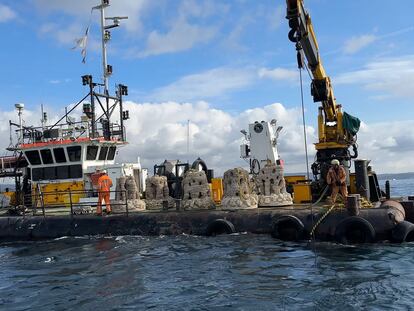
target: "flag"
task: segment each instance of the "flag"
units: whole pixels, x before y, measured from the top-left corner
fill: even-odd
[[[87,50],[86,51],[88,38],[89,30],[89,25],[86,29],[85,34],[83,37],[75,40],[75,46],[71,49],[75,49],[80,48],[81,50],[82,59],[82,63],[84,63],[86,62],[86,58]]]

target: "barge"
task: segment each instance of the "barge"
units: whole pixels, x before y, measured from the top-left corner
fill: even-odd
[[[360,121],[343,112],[335,100],[329,78],[322,67],[312,26],[301,0],[287,1],[289,25],[292,29],[289,37],[297,46],[299,67],[304,67],[303,58],[308,59],[308,65],[313,74],[312,93],[316,102],[322,102],[318,118],[319,141],[316,145],[317,153],[316,162],[312,165],[313,181],[307,176],[284,176],[284,163],[277,150],[278,135],[282,129],[275,120],[253,122],[247,131],[242,129],[244,140],[241,146],[241,158],[245,159],[249,170],[236,168],[226,171],[223,178],[214,178],[214,172],[199,158],[191,164],[174,160],[155,165],[152,176],[138,163],[115,163],[116,156],[127,143],[125,124],[130,115],[123,107],[123,98],[128,95],[128,87],[119,83],[114,96],[109,93],[108,80],[113,70],[106,60],[106,45],[110,37],[109,29],[119,26],[119,18],[105,18],[105,9],[110,5],[108,0],[93,8],[101,13],[103,64],[103,83],[96,82],[91,75],[82,76],[82,83],[88,90],[87,94],[73,106],[67,108],[65,113],[55,124],[47,124],[47,114],[42,112],[42,126],[23,126],[24,105],[17,103],[18,122],[10,122],[10,129],[17,134],[17,142],[7,149],[13,154],[1,159],[0,176],[15,178],[15,190],[3,194],[9,200],[0,211],[0,240],[29,240],[88,235],[165,235],[190,234],[210,236],[243,232],[270,234],[275,238],[283,240],[306,240],[313,239],[343,243],[370,243],[383,241],[402,242],[414,240],[414,200],[400,198],[391,200],[389,191],[381,191],[375,172],[369,167],[369,160],[357,160],[356,135]],[[336,159],[346,170],[346,182],[349,194],[342,203],[329,202],[329,188],[326,178],[331,159]],[[110,191],[113,215],[101,216],[93,215],[99,200],[97,182],[104,169],[115,183]],[[106,25],[107,20],[115,21],[113,25]],[[351,172],[351,165],[355,163],[355,171]],[[354,155],[348,151],[352,147]]]

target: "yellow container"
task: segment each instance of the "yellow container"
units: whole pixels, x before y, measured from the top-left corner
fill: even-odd
[[[72,182],[51,183],[43,185],[40,185],[41,191],[43,194],[43,204],[46,206],[55,206],[53,205],[62,206],[70,206],[70,200],[73,203],[78,203],[81,197],[85,197],[84,186],[84,181],[74,181]],[[39,199],[37,193],[37,187],[38,186],[34,185],[33,190],[33,194],[36,199],[36,196],[38,201]]]
[[[294,202],[295,204],[308,203],[312,202],[312,200],[311,183],[307,182],[303,182],[301,183],[293,184],[294,198]]]
[[[215,203],[220,204],[223,196],[224,191],[223,188],[223,179],[221,178],[212,178],[211,181],[211,194],[212,198]]]
[[[290,176],[284,176],[285,180],[287,184],[295,184],[299,182],[303,182],[306,181],[306,176],[304,175],[294,175]]]

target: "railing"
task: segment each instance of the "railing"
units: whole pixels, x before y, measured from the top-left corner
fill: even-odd
[[[52,126],[36,127],[27,127],[23,129],[24,133],[23,136],[24,140],[23,144],[28,144],[55,141],[71,140],[75,141],[79,139],[93,137],[103,137],[107,140],[124,140],[122,136],[123,132],[121,126],[116,123],[109,123],[106,128],[102,123],[97,123],[95,127],[95,134],[92,136],[92,126],[89,120],[87,121],[80,121],[60,124],[53,127]],[[17,132],[21,130],[16,130]]]
[[[69,214],[71,217],[91,214],[95,214],[98,203],[99,197],[94,195],[96,194],[91,191],[79,190],[57,191],[44,192],[38,187],[34,193],[24,195],[23,199],[25,203],[25,207],[32,212],[33,215],[39,215],[39,211],[44,218],[48,215],[56,216]],[[127,190],[123,190],[121,191],[109,191],[110,195],[114,193],[124,197],[126,200],[110,200],[111,210],[122,210],[115,213],[120,214],[125,214],[129,217],[128,196]],[[49,197],[51,196],[55,197],[57,196],[62,197],[64,202],[50,202],[54,200]],[[103,209],[107,207],[106,202],[101,205]],[[123,208],[116,208],[118,207],[125,207]]]

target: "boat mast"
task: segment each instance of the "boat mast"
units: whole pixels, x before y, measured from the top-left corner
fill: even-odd
[[[104,90],[104,94],[108,94],[108,79],[109,77],[107,65],[107,58],[106,45],[107,41],[105,37],[105,31],[106,33],[105,26],[105,8],[109,6],[109,1],[102,0],[102,3],[100,7],[101,15],[101,31],[102,51],[102,56],[103,74]]]
[[[110,6],[109,0],[101,0],[101,4],[92,8],[100,10],[101,37],[102,53],[102,60],[103,78],[104,94],[107,95],[109,94],[109,88],[108,84],[109,78],[112,73],[112,66],[107,64],[107,43],[111,38],[111,34],[109,29],[117,27],[120,25],[120,20],[129,18],[126,16],[109,17],[105,17],[105,9]],[[113,23],[109,25],[106,25],[106,20],[111,20]]]

